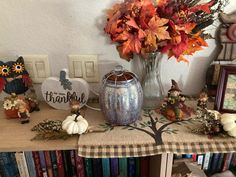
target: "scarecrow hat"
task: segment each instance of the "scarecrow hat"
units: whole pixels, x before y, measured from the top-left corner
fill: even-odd
[[[182,92],[179,88],[177,82],[176,81],[172,79],[171,81],[172,83],[171,90],[170,88],[169,92],[172,91],[177,91]]]

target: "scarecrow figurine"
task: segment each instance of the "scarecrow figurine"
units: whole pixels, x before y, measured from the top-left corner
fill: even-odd
[[[18,101],[17,99],[17,104],[18,112],[17,112],[19,119],[20,117],[21,124],[28,123],[29,121],[30,116],[29,111],[28,111],[26,102],[20,99]]]
[[[161,114],[163,115],[171,121],[180,120],[186,117],[191,115],[191,113],[192,109],[185,105],[185,97],[181,95],[181,91],[182,92],[179,88],[177,83],[175,80],[171,80],[172,84],[171,88],[168,92],[168,96],[164,99],[164,102],[160,110]]]

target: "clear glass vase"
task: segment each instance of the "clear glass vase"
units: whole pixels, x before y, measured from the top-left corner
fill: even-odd
[[[142,80],[143,98],[143,109],[155,109],[159,107],[160,106],[163,99],[164,92],[161,80],[160,73],[160,66],[161,60],[163,56],[162,54],[158,52],[153,52],[155,53],[149,53],[146,58],[141,58],[143,65],[143,76]]]

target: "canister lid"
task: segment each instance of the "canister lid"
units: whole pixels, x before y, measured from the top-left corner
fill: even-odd
[[[113,70],[109,73],[105,75],[104,79],[110,81],[128,81],[132,80],[135,76],[133,73],[128,71],[123,68],[123,66],[119,65],[117,65],[114,70]]]

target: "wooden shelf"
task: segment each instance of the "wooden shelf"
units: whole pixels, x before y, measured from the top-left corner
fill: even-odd
[[[69,113],[69,111],[57,110],[50,107],[44,103],[40,104],[41,111],[31,113],[30,123],[26,124],[21,124],[18,119],[6,119],[1,105],[0,112],[0,152],[11,152],[18,151],[51,150],[60,150],[77,149],[78,139],[76,136],[70,138],[66,140],[40,141],[30,141],[36,134],[30,130],[33,126],[45,119],[58,120],[64,120]]]

